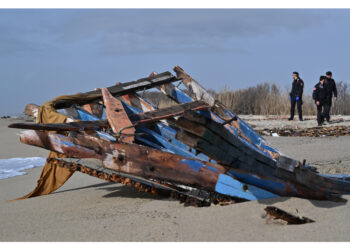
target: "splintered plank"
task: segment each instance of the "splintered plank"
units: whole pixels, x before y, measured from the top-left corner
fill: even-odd
[[[118,99],[114,98],[107,88],[103,88],[102,91],[103,99],[106,110],[108,121],[114,133],[119,133],[124,129],[122,134],[120,136],[120,140],[128,143],[132,143],[134,139],[135,129],[132,124],[132,123],[126,113],[122,104]],[[124,136],[125,133],[128,136]]]
[[[84,121],[80,122],[62,123],[49,124],[33,123],[14,123],[9,125],[8,127],[10,128],[29,129],[35,130],[56,131],[85,131],[99,129],[106,128],[110,127],[107,120],[97,120],[95,121]]]
[[[143,78],[135,81],[120,84],[106,88],[111,92],[111,94],[115,97],[123,96],[129,93],[133,93],[137,91],[149,89],[160,85],[177,81],[177,78],[168,71],[163,73],[162,73],[152,77]],[[96,95],[86,100],[82,99],[78,100],[67,100],[67,99],[55,101],[54,106],[55,109],[60,109],[69,107],[74,104],[78,104],[83,105],[102,98],[102,93],[100,89],[96,90],[85,93],[87,95]]]
[[[174,69],[177,75],[177,78],[183,82],[188,88],[190,92],[191,97],[195,99],[196,100],[202,100],[209,104],[210,106],[214,106],[215,102],[215,99],[206,91],[204,87],[203,87],[197,82],[193,79],[179,66],[175,66]]]
[[[189,110],[193,111],[204,110],[209,108],[209,105],[204,102],[200,101],[196,101],[194,102],[176,105],[169,107],[148,112],[139,114],[135,114],[129,117],[134,121],[137,121],[137,123],[143,123],[153,121],[158,121],[163,119],[167,119],[172,117],[182,115],[185,111]]]
[[[123,101],[129,105],[134,107],[145,112],[151,111],[156,109],[151,103],[145,100],[135,93],[132,93],[124,95],[121,97]]]

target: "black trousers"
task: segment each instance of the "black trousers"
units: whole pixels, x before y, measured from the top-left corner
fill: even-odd
[[[329,110],[326,116],[325,117],[328,123],[330,120],[330,112],[332,104],[332,100],[331,99],[329,106]]]
[[[294,117],[295,110],[295,106],[297,103],[297,108],[300,121],[301,119],[302,121],[302,104],[303,104],[302,100],[299,99],[297,102],[295,99],[295,97],[291,99],[291,103],[290,118],[293,119]]]
[[[320,103],[320,105],[317,105],[317,120],[318,124],[319,124],[323,123],[325,118],[326,118],[328,122],[329,120],[329,114],[331,105],[323,103]]]

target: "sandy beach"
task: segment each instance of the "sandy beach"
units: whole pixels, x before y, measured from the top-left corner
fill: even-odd
[[[20,201],[6,202],[6,200],[17,198],[30,192],[35,186],[41,171],[41,167],[28,170],[26,175],[0,180],[0,241],[350,241],[350,204],[292,198],[279,198],[254,202],[247,202],[225,206],[214,206],[202,208],[186,207],[177,201],[135,191],[134,189],[120,184],[111,184],[78,172],[73,175],[64,186],[52,194]],[[298,160],[306,159],[308,164],[317,166],[322,173],[350,173],[350,136],[311,138],[303,137],[266,137],[270,142],[284,153]],[[21,144],[18,137],[19,130],[6,128],[14,119],[0,119],[0,159],[16,157],[46,157],[49,151]],[[268,205],[272,205],[299,216],[305,216],[315,221],[314,223],[299,225],[285,225],[278,223],[267,223],[264,208]],[[350,200],[350,196],[343,196]]]

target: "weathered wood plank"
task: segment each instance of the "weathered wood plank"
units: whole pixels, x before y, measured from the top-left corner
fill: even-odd
[[[27,130],[20,133],[20,141],[25,144],[36,146],[67,155],[68,157],[91,158],[102,159],[102,154],[96,153],[96,149],[90,148],[86,148],[86,147],[74,144],[73,140],[70,138],[60,134],[48,133],[43,132],[39,131]],[[92,147],[93,143],[89,146]]]
[[[106,108],[106,112],[109,124],[111,127],[114,133],[119,133],[122,131],[124,133],[117,136],[120,136],[119,140],[128,143],[132,143],[134,139],[135,129],[132,124],[132,123],[129,118],[125,111],[121,101],[120,101],[112,96],[110,92],[105,88],[103,88],[102,93],[104,104]],[[124,134],[128,134],[125,137]],[[123,131],[121,130],[124,129]]]
[[[107,88],[111,93],[115,97],[121,96],[141,90],[152,88],[160,85],[177,81],[176,77],[169,72],[164,72],[153,77],[149,77],[140,79],[132,82],[123,83],[113,86]],[[85,93],[88,95],[97,95],[87,100],[59,100],[54,103],[54,108],[59,109],[65,108],[69,107],[74,104],[78,104],[82,105],[102,98],[101,90],[100,89],[93,91]]]
[[[195,111],[207,109],[210,107],[205,103],[201,101],[196,101],[194,102],[176,105],[169,107],[155,110],[144,113],[131,115],[130,119],[137,122],[138,123],[143,123],[153,121],[158,121],[164,119],[173,118],[171,117],[182,115],[185,111],[190,110]]]
[[[62,123],[49,124],[33,123],[14,123],[9,125],[8,127],[11,128],[28,129],[35,130],[56,131],[83,131],[99,129],[108,128],[109,124],[107,120],[99,120],[95,121],[84,121],[80,122]]]
[[[210,106],[214,106],[215,102],[215,99],[197,82],[193,79],[179,66],[175,66],[173,70],[176,72],[177,78],[183,82],[186,85],[190,92],[190,96],[196,100],[202,100],[209,104]]]

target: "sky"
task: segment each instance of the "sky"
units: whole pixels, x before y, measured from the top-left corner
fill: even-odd
[[[284,90],[292,85],[291,73],[297,70],[305,83],[305,92],[309,94],[321,75],[330,69],[336,81],[350,82],[350,72],[348,64],[350,57],[350,9],[196,9],[39,9],[0,9],[0,116],[21,114],[27,102],[40,105],[59,95],[90,91],[97,87],[106,87],[118,82],[127,82],[148,76],[152,71],[158,72],[171,71],[175,65],[179,65],[205,87],[219,91],[226,87],[235,90],[266,82],[278,84]]]

